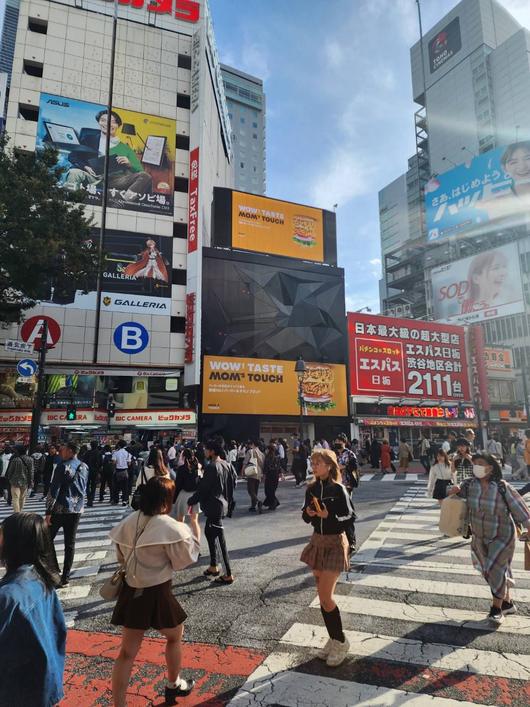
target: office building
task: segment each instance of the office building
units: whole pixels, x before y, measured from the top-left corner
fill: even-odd
[[[224,86],[227,104],[232,130],[234,157],[235,188],[239,190],[256,194],[266,194],[266,104],[262,80],[233,68],[225,65],[221,65]]]
[[[396,306],[410,305],[412,316],[481,325],[487,345],[513,347],[515,367],[520,370],[530,364],[529,336],[530,332],[530,240],[526,213],[521,212],[521,201],[506,200],[517,191],[516,177],[512,178],[506,161],[513,146],[519,147],[519,157],[526,149],[524,141],[530,139],[530,62],[529,58],[530,32],[516,21],[498,0],[462,0],[411,48],[411,60],[413,98],[418,107],[414,115],[416,134],[416,153],[410,160],[406,178],[409,219],[394,219],[389,227],[386,210],[381,214],[381,240],[383,256],[382,311],[391,314]],[[488,252],[497,258],[497,267],[505,268],[501,280],[511,280],[513,291],[504,302],[498,294],[495,302],[480,312],[468,293],[462,292],[476,276],[469,273],[488,258]],[[395,190],[395,181],[381,191],[379,204],[390,205]],[[513,396],[522,401],[522,386],[516,387]],[[398,246],[392,251],[388,249],[389,234]],[[496,213],[488,199],[503,197],[495,202]],[[401,205],[404,199],[402,187],[399,196]],[[455,313],[459,306],[467,311]],[[507,214],[509,204],[515,211]]]
[[[36,341],[46,318],[53,347],[48,353],[50,407],[42,424],[65,426],[64,415],[52,411],[75,399],[81,414],[73,427],[105,428],[105,402],[112,393],[117,409],[112,428],[167,429],[186,428],[189,434],[196,432],[195,397],[200,375],[201,247],[209,245],[211,204],[214,186],[233,187],[231,134],[208,2],[173,2],[169,12],[147,2],[119,0],[118,11],[113,92],[113,121],[117,123],[116,144],[134,168],[124,170],[128,189],[118,187],[119,170],[110,169],[101,289],[92,284],[87,294],[73,285],[64,293],[51,286],[48,299],[26,313],[26,323],[5,328],[0,335],[2,375],[11,381],[18,354],[4,350],[4,340]],[[30,152],[53,144],[65,169],[64,187],[86,191],[85,210],[92,218],[97,242],[102,214],[100,180],[85,169],[101,170],[102,160],[100,145],[108,97],[114,4],[105,0],[21,0],[17,8],[8,2],[1,54],[4,69],[11,74],[6,129],[14,146]],[[0,397],[0,406],[21,405],[28,395]],[[20,418],[0,409],[0,427]],[[16,28],[8,28],[16,15]]]

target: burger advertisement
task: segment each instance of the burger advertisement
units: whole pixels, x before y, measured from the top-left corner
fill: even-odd
[[[344,365],[334,364],[307,363],[301,387],[301,401],[299,384],[294,361],[243,358],[216,356],[203,356],[203,389],[202,410],[204,414],[299,415],[301,402],[304,416],[347,416],[346,369]]]
[[[232,247],[257,252],[262,252],[320,262],[324,262],[324,231],[322,210],[311,207],[235,191],[232,194]]]

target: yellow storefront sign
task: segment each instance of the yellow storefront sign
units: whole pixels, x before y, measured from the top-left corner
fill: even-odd
[[[269,254],[279,255],[320,262],[324,262],[324,248],[323,215],[322,210],[292,203],[234,191],[232,195],[232,247]]]
[[[298,395],[298,379],[295,372],[295,362],[291,361],[214,356],[205,356],[203,363],[203,389],[202,412],[208,414],[298,415],[300,410]],[[304,416],[347,416],[346,370],[344,365],[334,364],[306,363],[307,370],[303,382],[303,406]]]

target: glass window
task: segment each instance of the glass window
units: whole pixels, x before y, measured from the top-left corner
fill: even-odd
[[[258,137],[257,133],[253,133],[252,137],[254,138],[252,139],[257,139]]]
[[[243,169],[244,167],[244,162],[240,162],[240,168]]]
[[[258,126],[257,122],[253,122],[252,125],[253,128],[257,128]]]
[[[240,117],[240,123],[243,124],[245,123],[245,119],[244,117]]]

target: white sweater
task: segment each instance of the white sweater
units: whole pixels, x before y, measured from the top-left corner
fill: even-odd
[[[428,497],[432,498],[435,484],[438,479],[450,480],[455,484],[455,476],[452,472],[450,466],[446,466],[445,464],[437,462],[430,469],[428,484],[426,494]]]
[[[139,510],[124,518],[109,534],[116,546],[118,562],[123,565],[131,552],[137,532],[145,527],[136,544],[136,549],[127,563],[126,581],[129,586],[137,588],[145,588],[157,585],[171,579],[174,571],[182,569],[197,561],[200,548],[200,544],[186,524],[177,521],[167,515],[146,516]]]

